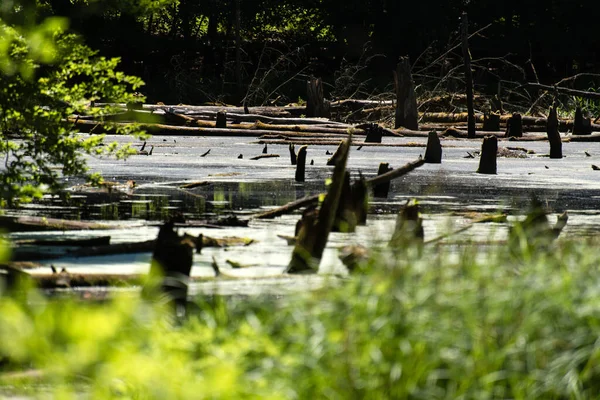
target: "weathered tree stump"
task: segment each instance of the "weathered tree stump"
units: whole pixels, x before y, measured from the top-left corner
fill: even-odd
[[[289,149],[290,155],[291,165],[296,165],[297,161],[297,156],[295,152],[295,145],[292,143],[289,144]]]
[[[518,113],[514,113],[511,118],[507,122],[507,127],[505,137],[523,137],[522,115]]]
[[[498,141],[496,136],[486,136],[483,140],[482,149],[480,159],[479,167],[476,173],[489,174],[497,174],[497,161]]]
[[[331,166],[336,165],[343,156],[343,143],[345,142],[341,142],[332,157],[329,158],[326,164],[326,165]]]
[[[365,225],[367,220],[368,208],[368,189],[367,182],[361,174],[358,180],[355,181],[351,186],[351,190],[352,208],[354,211],[358,225]]]
[[[495,112],[490,112],[492,113],[485,113],[484,116],[482,131],[500,131],[500,114]]]
[[[394,80],[396,91],[396,95],[395,128],[404,127],[411,130],[418,130],[418,113],[416,97],[413,80],[411,75],[409,57],[400,57],[397,67],[397,71],[394,71]]]
[[[305,180],[305,170],[307,150],[307,145],[300,147],[300,149],[298,150],[296,166],[295,179],[296,182],[304,182]]]
[[[424,232],[419,207],[415,200],[407,201],[407,202],[398,213],[394,230],[392,237],[389,243],[389,247],[395,250],[401,250],[409,248],[413,246],[417,246],[421,248],[424,242]]]
[[[550,158],[555,159],[562,159],[562,142],[558,128],[558,121],[556,105],[550,108],[549,113],[547,120],[547,134],[550,145]]]
[[[428,133],[428,140],[425,154],[424,159],[425,163],[442,163],[442,147],[437,132],[433,131]]]
[[[590,118],[584,118],[581,108],[577,107],[575,112],[573,130],[573,135],[588,135],[592,133],[592,126]]]
[[[221,111],[218,111],[216,117],[216,122],[215,127],[218,128],[226,128],[227,126],[226,113]]]
[[[346,171],[343,182],[342,191],[336,212],[336,216],[332,228],[332,232],[355,232],[358,222],[353,209],[352,192],[350,181],[350,173]]]
[[[323,89],[323,85],[321,79],[315,79],[313,78],[307,82],[307,92],[306,113],[307,117],[324,117],[328,118],[330,115],[330,109],[329,104],[324,98]]]
[[[300,229],[290,262],[287,269],[287,273],[316,272],[319,264],[335,219],[343,187],[346,168],[346,164],[350,148],[351,138],[349,138],[342,143],[341,157],[339,161],[335,166],[332,177],[332,182],[328,189],[327,194],[319,210],[317,218],[312,214],[307,216]]]
[[[390,181],[382,183],[373,186],[373,193],[374,197],[383,198],[387,198],[389,191],[390,185]],[[391,171],[393,169],[389,165],[389,163],[380,163],[377,175],[382,175],[386,173]]]
[[[382,137],[385,131],[382,127],[377,124],[369,123],[371,124],[365,124],[363,129],[364,129],[366,133],[366,137],[364,141],[366,143],[382,143]]]
[[[465,79],[467,103],[468,123],[468,138],[476,138],[475,124],[474,103],[473,86],[473,82],[471,66],[471,57],[468,44],[468,20],[467,13],[463,11],[462,16],[461,30],[462,42],[462,50],[464,62]]]

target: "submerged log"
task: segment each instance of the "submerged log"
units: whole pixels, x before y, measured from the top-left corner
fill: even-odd
[[[313,272],[317,270],[330,233],[334,222],[343,187],[347,161],[350,148],[351,136],[341,144],[340,158],[336,164],[333,172],[332,181],[325,198],[319,210],[316,221],[314,215],[306,219],[298,234],[298,238],[292,254],[292,258],[286,270],[288,273],[309,272]]]
[[[394,80],[396,92],[396,97],[395,128],[404,127],[411,130],[418,130],[418,113],[416,97],[414,89],[414,85],[410,70],[410,62],[408,57],[400,57],[397,69],[394,73]]]
[[[557,111],[556,106],[550,107],[547,126],[547,134],[550,145],[550,158],[555,159],[562,159],[562,142],[558,128],[558,124]]]
[[[479,167],[476,173],[489,174],[497,174],[497,161],[498,143],[498,139],[494,136],[489,136],[483,139],[482,149],[480,159]]]
[[[304,182],[305,180],[305,170],[307,150],[307,145],[300,147],[299,151],[298,151],[296,168],[295,175],[295,181],[298,182]]]
[[[433,132],[429,132],[428,137],[427,146],[424,158],[425,163],[442,163],[442,148],[440,140],[436,131],[431,131]]]

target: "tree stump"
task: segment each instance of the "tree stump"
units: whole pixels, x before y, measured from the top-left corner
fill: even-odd
[[[216,121],[216,128],[227,128],[226,113],[221,111],[219,112],[217,112]]]
[[[504,113],[503,104],[499,97],[497,93],[493,98],[490,99],[490,104],[491,110],[493,113],[497,113],[501,115]]]
[[[330,166],[337,165],[337,164],[342,157],[343,155],[343,142],[340,143],[340,144],[333,155],[328,160],[326,164],[326,165]]]
[[[373,193],[374,197],[383,198],[387,198],[389,191],[390,186],[390,182],[388,180],[387,182],[378,184],[373,186]],[[392,170],[388,163],[380,163],[377,175],[382,175]]]
[[[295,145],[292,143],[289,144],[289,149],[290,155],[291,165],[296,165],[297,161],[297,156],[295,152]]]
[[[366,143],[381,143],[383,134],[384,134],[384,130],[377,124],[370,123],[363,125],[363,129],[364,129],[366,133],[366,137],[364,141]]]
[[[507,129],[504,137],[523,137],[522,116],[518,113],[514,113],[511,118],[507,121]]]
[[[473,83],[471,64],[471,57],[468,44],[468,20],[467,13],[463,11],[462,16],[461,30],[462,44],[462,50],[464,62],[465,79],[468,117],[468,138],[476,138],[475,123],[474,106]]]
[[[425,154],[424,159],[425,163],[442,163],[442,147],[437,132],[433,131],[428,133],[428,140]]]
[[[304,182],[305,180],[305,170],[307,150],[307,146],[306,145],[301,147],[298,151],[296,167],[295,178],[296,182]]]
[[[410,70],[410,66],[409,57],[400,57],[397,67],[397,71],[394,71],[394,80],[396,91],[396,95],[395,128],[404,127],[411,130],[418,130],[418,114],[416,96],[414,89],[414,85]]]
[[[562,142],[558,128],[559,124],[557,114],[556,106],[552,106],[549,111],[549,115],[547,119],[547,134],[550,145],[550,158],[555,159],[562,159]]]
[[[490,112],[492,113],[486,113],[484,114],[484,118],[482,130],[485,131],[499,131],[500,129],[500,114],[495,112]]]
[[[307,94],[306,113],[307,117],[324,117],[328,118],[330,115],[330,109],[329,104],[324,98],[323,89],[323,85],[321,79],[315,79],[313,78],[307,82]]]
[[[169,303],[173,306],[176,316],[181,317],[185,316],[187,303],[188,283],[193,260],[193,249],[200,253],[202,246],[202,234],[197,238],[187,235],[179,236],[174,229],[174,220],[167,222],[160,228],[156,242],[151,262],[149,282],[145,289],[145,293],[156,293],[156,289],[167,296]]]
[[[333,232],[343,232],[350,233],[355,232],[358,222],[353,208],[352,193],[350,182],[350,173],[346,171],[344,178],[340,200],[336,212],[336,217],[332,229]]]
[[[496,136],[486,136],[483,140],[482,148],[479,166],[477,173],[488,174],[497,174],[497,160],[498,142]]]
[[[590,118],[584,118],[581,108],[577,107],[575,112],[573,130],[573,135],[588,135],[592,133],[592,127]]]
[[[407,201],[407,202],[398,213],[393,234],[389,243],[389,247],[396,250],[402,250],[414,245],[422,247],[424,240],[424,232],[419,207],[415,200]]]

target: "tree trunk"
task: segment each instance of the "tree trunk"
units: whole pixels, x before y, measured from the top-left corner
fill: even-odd
[[[324,100],[323,87],[321,79],[312,79],[307,82],[307,94],[306,113],[307,117],[324,117],[329,118],[330,114],[329,106],[328,102]]]
[[[562,159],[562,142],[558,128],[558,122],[556,106],[550,107],[547,125],[547,132],[548,138],[550,145],[550,158],[555,159]]]
[[[411,130],[418,130],[418,114],[416,96],[414,89],[414,84],[411,75],[409,57],[400,57],[397,69],[394,73],[394,79],[396,90],[396,98],[397,100],[395,116],[395,128],[404,127]]]
[[[479,167],[477,171],[478,173],[487,174],[497,174],[497,162],[498,140],[496,136],[488,136],[483,139],[482,149],[480,159]]]
[[[305,170],[307,150],[307,146],[302,146],[298,151],[296,163],[296,167],[295,178],[296,182],[304,182],[305,180]]]

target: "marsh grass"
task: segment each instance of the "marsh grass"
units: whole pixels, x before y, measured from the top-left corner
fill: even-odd
[[[118,297],[106,304],[50,299],[30,290],[26,298],[1,298],[0,307],[0,393],[28,393],[37,398],[41,388],[55,396],[68,398],[76,395],[94,398],[329,398],[493,399],[498,398],[531,399],[596,398],[600,392],[600,280],[597,241],[560,241],[544,251],[533,251],[524,244],[517,256],[501,248],[469,246],[427,248],[423,251],[377,249],[364,267],[364,273],[309,293],[281,298],[268,297],[238,298],[210,297],[196,299],[196,309],[185,323],[175,324],[160,305],[144,302],[136,296]],[[18,371],[32,371],[39,374],[14,374]]]

